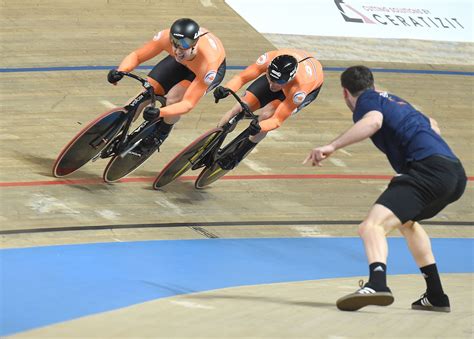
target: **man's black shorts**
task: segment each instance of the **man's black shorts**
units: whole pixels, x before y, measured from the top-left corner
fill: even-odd
[[[187,80],[191,82],[195,79],[196,75],[188,68],[182,64],[177,62],[173,56],[169,55],[155,65],[148,75],[150,77],[159,83],[167,95],[170,89],[183,80]],[[208,88],[209,91],[216,87],[224,79],[226,68],[225,58],[217,70],[215,78]]]
[[[262,75],[249,86],[246,90],[252,93],[259,100],[260,106],[259,108],[263,108],[269,103],[275,100],[278,100],[282,102],[286,99],[286,97],[282,90],[276,92],[272,92],[266,76]],[[295,113],[299,111],[308,105],[317,98],[318,95],[322,86],[321,86],[312,91],[307,95],[303,101],[298,107]]]
[[[275,100],[284,101],[286,97],[282,91],[273,92],[270,90],[270,86],[267,79],[265,75],[262,75],[249,86],[246,90],[252,93],[258,99],[260,104],[260,108],[264,107],[269,103]]]
[[[419,221],[433,217],[449,204],[459,199],[462,195],[466,187],[467,179],[463,166],[459,160],[438,155],[434,155],[422,160],[410,162],[402,173],[394,177],[387,188],[378,199],[376,203],[384,206],[391,210],[400,220],[403,224],[409,221]]]

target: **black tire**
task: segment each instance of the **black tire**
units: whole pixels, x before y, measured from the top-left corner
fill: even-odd
[[[91,122],[78,133],[63,149],[58,156],[53,166],[52,172],[54,177],[62,177],[71,174],[86,164],[103,150],[119,133],[126,121],[125,117],[126,113],[124,109],[118,108],[103,114]]]
[[[124,156],[118,155],[114,156],[109,162],[103,173],[103,180],[108,183],[112,183],[115,182],[131,173],[144,163],[148,158],[152,156],[159,147],[159,145],[149,149],[139,157],[130,152]],[[130,146],[136,143],[140,140],[143,140],[155,132],[157,122],[154,122],[146,127],[128,142]]]
[[[168,184],[183,174],[195,165],[194,159],[196,160],[206,151],[208,146],[219,136],[222,131],[222,128],[215,128],[208,131],[196,139],[173,158],[161,171],[155,179],[153,183],[153,188],[157,189]]]
[[[209,167],[204,168],[204,169],[199,175],[195,182],[195,188],[200,189],[201,189],[213,183],[222,177],[229,172],[231,171],[229,170],[225,170],[220,167],[216,162]]]

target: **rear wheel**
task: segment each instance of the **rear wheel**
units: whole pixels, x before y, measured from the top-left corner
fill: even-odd
[[[203,134],[185,148],[167,164],[156,178],[153,184],[153,188],[157,189],[166,185],[176,179],[197,164],[206,153],[210,151],[209,146],[213,145],[215,141],[222,132],[222,128],[215,128]]]
[[[108,183],[112,183],[115,182],[129,174],[135,170],[145,162],[158,149],[160,145],[156,145],[144,146],[143,141],[152,135],[156,130],[158,121],[146,127],[128,142],[128,146],[136,145],[136,147],[132,149],[124,155],[118,154],[111,159],[104,171],[103,180]]]
[[[126,114],[125,110],[120,108],[108,112],[102,115],[95,120],[91,122],[76,135],[62,150],[54,163],[52,172],[55,177],[62,177],[71,174],[87,163],[97,155],[118,135],[126,121]]]

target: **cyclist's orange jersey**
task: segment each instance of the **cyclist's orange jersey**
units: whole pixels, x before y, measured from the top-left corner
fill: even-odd
[[[308,53],[304,51],[295,49],[281,49],[265,53],[258,58],[258,60],[228,82],[225,86],[235,91],[239,90],[246,83],[257,78],[266,72],[269,65],[276,56],[286,54],[294,56],[299,61],[303,61],[299,63],[297,73],[294,79],[282,88],[282,90],[285,96],[285,100],[278,105],[275,112],[271,118],[261,121],[260,124],[262,131],[269,131],[277,128],[294,112],[296,112],[297,108],[303,101],[308,94],[322,85],[324,78],[322,66],[317,60]]]
[[[162,108],[160,110],[160,117],[179,115],[189,112],[199,101],[206,93],[209,86],[215,78],[219,67],[225,59],[225,50],[220,40],[214,35],[201,27],[200,32],[200,36],[197,46],[197,55],[190,61],[185,60],[180,62],[185,66],[191,70],[196,76],[186,91],[182,101]],[[170,30],[166,29],[157,33],[152,40],[130,54],[123,60],[118,69],[120,71],[130,72],[140,64],[152,58],[165,51],[172,56],[175,57],[169,35]]]

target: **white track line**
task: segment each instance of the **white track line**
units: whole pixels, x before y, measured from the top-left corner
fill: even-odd
[[[344,161],[341,160],[337,158],[331,157],[329,158],[328,158],[330,162],[336,166],[341,167],[347,167],[347,166]]]
[[[267,173],[271,172],[271,169],[262,165],[259,163],[255,161],[248,159],[244,159],[243,162],[244,164],[254,171],[258,173]]]
[[[200,304],[198,303],[187,301],[170,300],[170,303],[177,305],[182,306],[186,308],[199,309],[214,309],[214,307]]]
[[[112,108],[116,108],[118,106],[114,104],[109,101],[105,100],[100,100],[101,105],[102,104],[106,107],[112,109]]]

